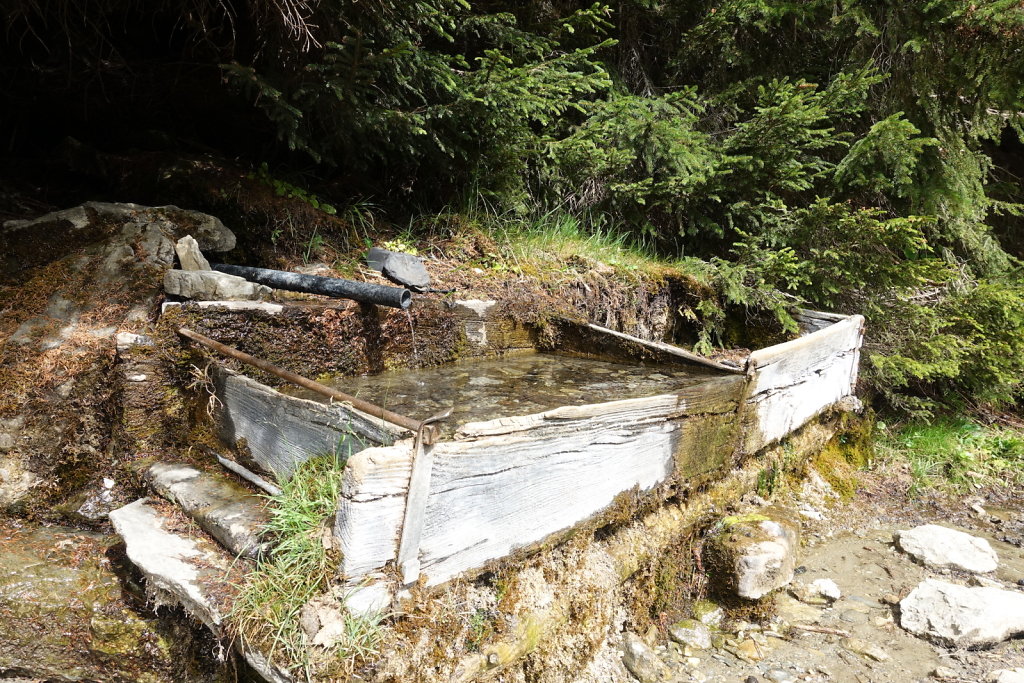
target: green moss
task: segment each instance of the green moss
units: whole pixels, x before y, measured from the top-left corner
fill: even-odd
[[[874,415],[859,417],[844,413],[839,420],[839,431],[813,458],[810,463],[829,484],[842,500],[848,501],[855,495],[859,482],[856,471],[872,463],[874,455]]]

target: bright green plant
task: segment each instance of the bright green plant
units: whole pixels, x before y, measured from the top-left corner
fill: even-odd
[[[942,418],[929,423],[921,422],[912,423],[884,436],[880,445],[891,459],[906,459],[912,478],[910,494],[918,495],[931,488],[962,493],[984,486],[1013,484],[1024,482],[1024,433],[1007,427],[985,426],[964,418]]]
[[[269,509],[271,515],[267,530],[273,548],[246,578],[235,601],[230,618],[231,625],[241,637],[260,646],[271,661],[307,677],[311,672],[310,645],[299,623],[299,612],[308,601],[326,590],[339,559],[323,541],[326,523],[336,510],[345,458],[332,453],[303,462],[289,480],[282,485],[282,493],[271,499]],[[379,620],[345,614],[345,636],[336,647],[337,658],[366,657],[372,655],[381,636]]]

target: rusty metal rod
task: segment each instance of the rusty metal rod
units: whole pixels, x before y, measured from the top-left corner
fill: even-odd
[[[418,433],[422,428],[423,442],[429,445],[435,443],[437,432],[435,427],[410,417],[402,415],[324,385],[315,381],[291,372],[186,328],[178,328],[178,334],[223,354],[265,371],[287,381],[332,399],[350,404],[354,408],[375,417]]]

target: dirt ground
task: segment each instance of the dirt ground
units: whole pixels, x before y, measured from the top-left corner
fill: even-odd
[[[862,474],[858,492],[850,503],[830,502],[812,485],[783,496],[802,513],[803,546],[794,583],[807,584],[822,577],[834,580],[843,596],[829,606],[804,604],[785,591],[777,596],[775,617],[760,625],[737,623],[725,627],[725,640],[709,650],[685,651],[673,642],[656,649],[672,670],[672,681],[893,681],[985,681],[994,670],[1024,667],[1024,639],[1009,640],[987,650],[958,650],[932,644],[900,629],[898,602],[929,576],[971,585],[970,574],[924,568],[894,547],[892,532],[930,522],[955,528],[987,539],[1000,558],[999,569],[990,577],[1009,590],[1024,590],[1024,494],[1020,491],[979,491],[967,496],[930,495],[916,499],[906,497],[909,474],[896,464]]]

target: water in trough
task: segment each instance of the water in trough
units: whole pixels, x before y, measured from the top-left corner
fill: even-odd
[[[449,436],[456,427],[467,422],[535,413],[566,405],[580,405],[673,393],[682,388],[720,376],[714,372],[697,367],[662,366],[618,363],[558,354],[528,353],[491,359],[463,362],[434,368],[389,371],[378,375],[354,377],[338,377],[324,383],[339,390],[405,415],[423,419],[452,407],[453,415],[442,427],[442,433]],[[309,390],[285,388],[287,393],[317,400],[326,400]]]

